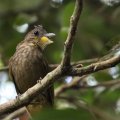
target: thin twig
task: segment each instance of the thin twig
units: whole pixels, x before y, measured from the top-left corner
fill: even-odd
[[[74,87],[78,86],[80,81],[81,81],[87,76],[83,76],[81,77],[77,77],[73,78],[72,82],[71,82],[68,84],[64,84],[55,89],[55,97],[59,96],[59,95],[67,90],[72,89],[70,88],[74,89]]]
[[[4,66],[6,67],[0,68],[0,72],[4,71],[8,71],[9,67],[8,69],[8,66]]]
[[[65,42],[64,49],[64,54],[61,64],[63,68],[66,66],[70,66],[71,52],[71,50],[73,45],[74,39],[76,33],[77,27],[78,22],[82,11],[83,5],[83,1],[81,0],[76,0],[75,8],[72,17],[71,15],[70,23],[70,27],[69,32],[67,38]]]
[[[15,119],[15,118],[20,116],[24,114],[26,112],[26,108],[25,107],[21,108],[10,114],[2,120],[10,120]]]
[[[92,88],[103,87],[107,88],[111,87],[115,85],[119,85],[120,84],[120,80],[110,80],[110,81],[98,83],[99,84],[91,86],[85,85],[87,86],[83,85],[85,86],[81,86],[81,89],[87,89]]]
[[[74,66],[80,66],[82,64],[88,64],[97,62],[99,59],[100,58],[91,58],[93,59],[89,59],[81,60],[76,62],[72,62],[71,65]],[[59,64],[50,64],[50,70],[54,70]]]
[[[62,93],[68,90],[75,89],[73,90],[78,89],[88,89],[92,88],[93,90],[93,88],[102,87],[108,88],[112,86],[120,84],[120,80],[112,80],[105,82],[97,83],[99,84],[91,86],[87,85],[84,85],[86,84],[82,85],[78,84],[87,76],[82,76],[84,77],[79,77],[75,78],[72,82],[68,84],[64,84],[60,86],[57,88],[56,87],[55,93],[55,97],[57,97]]]
[[[91,58],[93,59],[89,59],[81,60],[76,62],[72,62],[72,66],[78,65],[81,64],[88,64],[97,62],[100,58]]]
[[[65,100],[69,103],[75,106],[76,106],[76,107],[81,109],[82,108],[90,112],[90,114],[91,112],[93,117],[93,114],[102,119],[103,120],[115,120],[117,119],[103,110],[100,109],[95,106],[89,105],[85,102],[83,101],[81,101],[74,97],[75,98],[71,97],[60,96],[59,99],[61,99]]]
[[[99,71],[105,69],[113,67],[118,64],[120,63],[120,55],[115,55],[117,56],[114,56],[106,60],[97,62],[98,63],[94,63],[85,67],[78,68],[74,67],[70,69],[66,72],[68,72],[68,75],[75,76],[80,76],[88,74]]]

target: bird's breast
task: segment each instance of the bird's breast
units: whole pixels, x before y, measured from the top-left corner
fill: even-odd
[[[39,80],[39,78],[43,78],[48,72],[48,65],[44,57],[42,52],[39,48],[32,46],[25,46],[25,47],[18,49],[17,50],[12,59],[12,61],[11,61],[13,65],[12,66],[13,75],[15,80],[14,80],[18,88],[21,93],[25,92],[27,89],[31,87],[37,83],[37,80]]]

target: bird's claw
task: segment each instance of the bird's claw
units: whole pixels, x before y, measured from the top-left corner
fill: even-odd
[[[38,81],[36,82],[41,84],[41,79],[37,80]]]
[[[17,94],[16,99],[20,99],[19,98],[21,95],[19,92],[18,95]]]

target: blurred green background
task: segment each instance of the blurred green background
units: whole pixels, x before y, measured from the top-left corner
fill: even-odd
[[[64,43],[66,39],[68,33],[69,25],[69,20],[74,8],[75,0],[3,0],[5,1],[0,0],[0,68],[8,65],[9,58],[12,56],[15,51],[16,46],[19,42],[23,40],[26,33],[34,27],[34,25],[42,24],[47,31],[55,33],[57,35],[54,39],[54,43],[46,48],[45,53],[49,63],[60,63],[61,59],[62,59]],[[108,6],[104,4],[97,0],[84,0],[84,4],[82,14],[78,25],[78,29],[72,54],[72,61],[76,61],[93,58],[100,57],[107,54],[111,48],[115,45],[119,43],[120,39],[120,7],[118,3],[112,6]],[[78,98],[76,99],[85,101],[88,105],[92,106],[92,105],[103,110],[104,108],[104,112],[115,117],[116,120],[119,116],[120,110],[120,85],[116,86],[118,87],[105,88],[101,90],[95,89],[78,90],[65,92],[64,95],[71,96],[71,95]],[[43,111],[43,115],[37,115],[43,120],[47,120],[46,115],[44,119],[44,114],[54,115],[55,119],[56,120],[60,120],[55,117],[58,114],[62,115],[63,119],[67,120],[67,119],[71,120],[75,118],[75,120],[79,119],[92,120],[104,119],[98,116],[93,116],[94,112],[87,111],[82,108],[80,110],[72,105],[68,103],[62,101],[56,98],[56,108],[60,108],[64,111],[55,110],[54,109],[52,113],[48,110]],[[120,76],[120,65],[116,66],[116,67],[99,72],[88,76],[87,82],[86,83],[91,86],[103,81],[115,80],[119,80]],[[10,78],[2,76],[5,74],[8,76],[8,73],[0,72],[0,86],[3,87],[1,80],[4,79],[8,80]],[[55,86],[65,83],[64,79],[63,82],[58,83],[57,82]],[[66,111],[62,109],[67,108]],[[100,114],[104,114],[101,111]]]

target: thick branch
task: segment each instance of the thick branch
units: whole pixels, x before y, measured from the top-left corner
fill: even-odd
[[[64,50],[64,54],[61,65],[63,66],[61,67],[70,66],[71,51],[73,45],[74,39],[76,32],[77,26],[79,19],[82,9],[82,2],[83,4],[82,0],[76,0],[75,8],[72,17],[71,15],[70,24],[70,29],[65,43]]]

